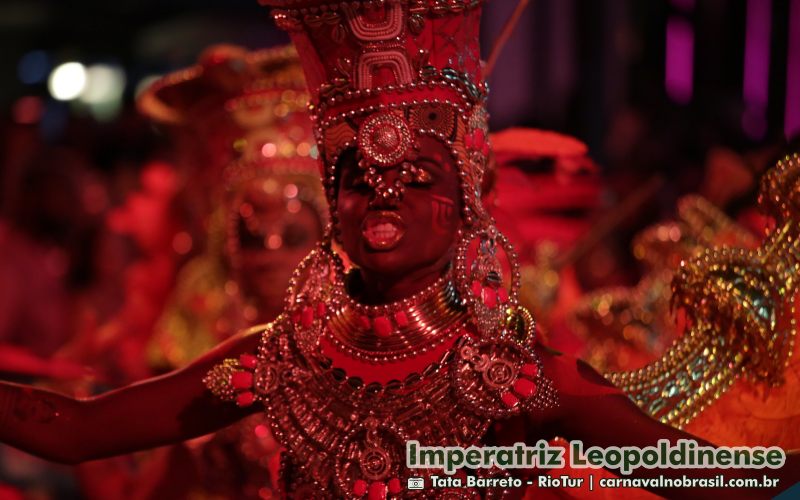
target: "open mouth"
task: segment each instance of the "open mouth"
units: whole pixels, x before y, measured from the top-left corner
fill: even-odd
[[[366,244],[370,249],[382,251],[393,249],[398,244],[405,234],[405,225],[402,218],[395,212],[382,211],[368,214],[362,224],[362,234]]]

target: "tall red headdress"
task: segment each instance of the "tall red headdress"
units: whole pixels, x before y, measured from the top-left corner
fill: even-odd
[[[356,146],[365,160],[363,165],[379,169],[401,164],[412,156],[416,138],[423,135],[432,136],[450,146],[461,169],[466,220],[473,218],[470,212],[479,209],[478,190],[489,151],[485,102],[487,91],[482,76],[478,37],[482,0],[392,0],[361,2],[335,2],[328,0],[260,0],[263,5],[274,7],[273,14],[278,26],[289,32],[300,56],[311,93],[311,108],[319,146],[327,167],[325,178],[329,199],[333,203],[336,159],[347,148]]]
[[[323,180],[335,225],[337,212],[336,200],[337,160],[346,149],[356,148],[357,166],[343,165],[364,170],[365,182],[374,188],[374,199],[402,199],[405,179],[412,178],[421,137],[431,137],[449,148],[460,175],[464,229],[459,237],[454,264],[455,284],[486,336],[503,330],[504,310],[517,304],[520,278],[517,256],[506,238],[500,233],[481,202],[481,187],[490,154],[486,105],[488,90],[483,78],[479,46],[479,26],[483,0],[380,0],[343,2],[328,0],[259,0],[270,8],[278,26],[288,31],[300,55],[311,96],[310,109],[321,157],[325,165]],[[382,171],[393,168],[401,170],[393,183],[385,182]]]

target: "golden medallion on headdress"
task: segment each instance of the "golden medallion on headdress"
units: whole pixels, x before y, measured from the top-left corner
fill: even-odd
[[[373,114],[361,124],[358,135],[358,146],[367,161],[371,164],[387,167],[398,163],[405,158],[406,154],[412,143],[412,135],[409,126],[401,116],[390,112]]]

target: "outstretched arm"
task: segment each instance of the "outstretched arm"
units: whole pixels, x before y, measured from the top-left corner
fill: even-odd
[[[696,440],[700,446],[710,446],[708,442],[655,420],[643,412],[626,396],[618,391],[589,366],[572,358],[544,354],[545,371],[550,373],[559,390],[559,407],[545,415],[539,423],[545,431],[572,440],[582,440],[585,449],[591,446],[609,447],[633,446],[637,447],[656,446],[659,439],[668,439],[673,445],[680,439]],[[800,477],[800,456],[793,454],[787,456],[785,466],[779,469],[635,469],[630,476],[645,478],[661,476],[667,477],[712,478],[722,474],[727,480],[737,478],[755,478],[760,479],[764,476],[780,480],[774,489],[743,488],[725,488],[718,491],[729,497],[770,497],[794,484]],[[706,488],[681,488],[677,489],[652,489],[657,493],[664,496],[685,498],[698,497],[705,498],[715,490]]]
[[[177,442],[213,432],[255,412],[257,408],[243,409],[224,403],[209,393],[202,381],[207,372],[218,362],[245,352],[251,353],[256,350],[260,334],[243,334],[227,341],[183,369],[94,397],[83,399],[77,399],[32,387],[0,382],[0,441],[46,459],[70,464],[122,454]]]

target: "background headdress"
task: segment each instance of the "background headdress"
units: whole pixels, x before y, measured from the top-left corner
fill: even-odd
[[[187,264],[181,272],[172,302],[163,316],[151,347],[151,357],[154,363],[181,366],[241,327],[242,317],[251,322],[256,316],[255,307],[238,303],[225,288],[229,279],[236,278],[241,266],[240,220],[248,188],[253,182],[266,193],[282,198],[288,210],[305,202],[314,209],[323,228],[327,225],[328,212],[319,175],[319,164],[311,122],[306,107],[309,98],[297,52],[290,46],[251,51],[239,47],[224,45],[209,48],[200,57],[197,65],[170,74],[155,83],[140,96],[138,104],[141,111],[156,121],[181,131],[189,157],[183,159],[188,186],[197,191],[196,198],[209,204],[207,230],[204,235],[208,239],[204,253]],[[196,308],[198,296],[204,296],[203,308]],[[256,217],[250,217],[244,223],[257,223]],[[244,308],[237,312],[237,304]]]
[[[224,108],[228,118],[238,131],[237,137],[233,144],[235,159],[225,167],[222,178],[228,189],[234,189],[236,184],[261,175],[300,175],[314,178],[314,185],[319,183],[320,162],[310,117],[307,111],[308,93],[298,55],[292,45],[250,52],[245,60],[254,75],[240,93],[226,102]]]
[[[310,123],[304,105],[308,98],[305,82],[296,51],[290,46],[251,51],[241,47],[229,45],[216,45],[207,49],[199,56],[197,64],[171,73],[156,81],[138,97],[137,104],[140,111],[154,121],[180,131],[188,136],[182,154],[184,163],[192,163],[187,170],[193,174],[205,177],[211,186],[218,186],[222,172],[232,161],[246,157],[251,161],[258,158],[250,154],[257,146],[251,141],[253,132],[260,131],[265,140],[281,132],[287,122],[293,121],[291,139],[295,145],[314,143]],[[311,150],[290,148],[285,140],[274,140],[284,146],[276,155],[264,155],[269,159],[286,159],[298,156],[312,159]]]
[[[500,228],[511,238],[521,255],[530,257],[539,243],[550,242],[563,251],[568,250],[591,226],[590,214],[601,207],[602,184],[597,166],[588,155],[588,147],[576,138],[552,131],[522,128],[511,128],[491,135],[496,168],[495,190],[489,196],[490,211]]]
[[[225,191],[235,190],[243,181],[265,175],[290,174],[307,177],[308,184],[317,189],[319,164],[315,141],[306,107],[309,97],[298,55],[293,46],[286,46],[250,51],[242,47],[222,44],[210,47],[203,52],[194,66],[173,72],[156,81],[139,96],[136,103],[142,113],[156,122],[176,129],[182,138],[178,147],[179,162],[192,184],[203,192],[200,196],[214,204]],[[315,208],[320,209],[323,220],[327,219],[327,211],[320,203],[322,196],[315,196]]]

